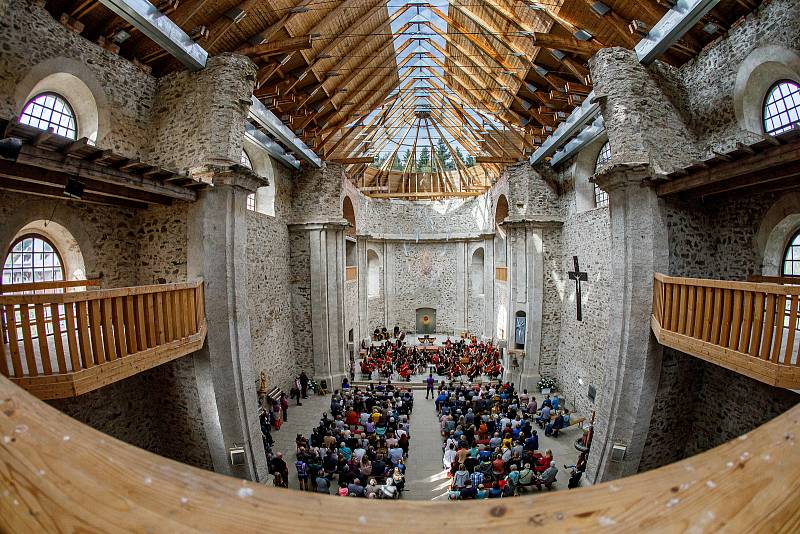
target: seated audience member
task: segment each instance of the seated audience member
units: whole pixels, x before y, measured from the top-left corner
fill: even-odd
[[[460,499],[465,500],[471,499],[475,499],[477,495],[477,490],[472,484],[472,482],[468,479],[465,484],[465,485],[460,491]]]
[[[324,470],[321,470],[315,480],[316,492],[330,494],[330,480],[328,479]]]
[[[540,483],[548,487],[548,488],[555,482],[558,471],[556,464],[553,460],[550,465],[540,476]]]
[[[488,498],[488,492],[485,488],[483,484],[482,484],[478,486],[476,493],[476,498],[480,500]]]

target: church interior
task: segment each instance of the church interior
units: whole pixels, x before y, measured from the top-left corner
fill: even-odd
[[[0,0],[0,244],[3,249],[0,305],[0,532],[310,532],[550,529],[555,532],[797,531],[800,514],[800,216],[800,0]]]

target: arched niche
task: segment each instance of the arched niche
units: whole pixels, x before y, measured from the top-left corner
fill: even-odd
[[[795,235],[800,228],[800,193],[789,193],[784,195],[768,210],[763,219],[756,234],[755,242],[762,260],[761,275],[766,276],[780,276],[785,252],[790,239]]]
[[[791,80],[800,83],[800,53],[792,49],[776,45],[771,45],[758,48],[752,51],[742,62],[737,73],[734,89],[734,107],[737,120],[741,129],[758,134],[764,134],[763,115],[764,101],[770,88],[779,80]]]
[[[265,151],[245,138],[243,145],[243,150],[249,159],[252,167],[253,172],[268,180],[269,184],[258,188],[255,193],[255,211],[264,215],[273,216],[277,215],[275,206],[277,190],[275,180],[276,174],[275,167],[276,163]]]
[[[7,252],[12,244],[20,238],[27,235],[42,236],[54,246],[61,260],[66,280],[86,280],[86,268],[82,252],[78,241],[66,227],[56,222],[39,219],[30,222],[19,229],[11,240],[6,244],[5,251]]]
[[[470,265],[470,283],[473,294],[478,295],[484,295],[484,262],[485,256],[483,247],[479,247],[472,254]]]
[[[343,202],[342,211],[343,218],[347,220],[350,224],[350,226],[345,233],[349,236],[355,236],[357,232],[356,219],[354,207],[352,201],[349,196],[344,196]]]
[[[367,294],[368,298],[375,298],[380,297],[381,291],[381,271],[380,258],[377,252],[372,249],[368,249],[367,254]]]
[[[496,265],[506,265],[507,260],[506,249],[506,233],[500,224],[508,217],[509,211],[509,206],[508,201],[505,195],[501,194],[497,199],[495,207],[494,218],[495,239],[494,241],[495,249],[494,254]]]
[[[77,125],[77,139],[85,137],[95,144],[101,143],[110,131],[110,108],[105,93],[91,69],[84,64],[69,58],[58,57],[46,60],[32,67],[15,88],[15,115],[19,116],[29,100],[42,93],[53,92],[63,97],[69,103],[75,114]]]

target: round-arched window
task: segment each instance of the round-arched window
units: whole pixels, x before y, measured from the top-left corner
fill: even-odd
[[[54,245],[41,235],[29,234],[18,238],[11,247],[5,259],[2,274],[2,284],[15,284],[65,280],[65,275],[62,258]]]
[[[595,168],[595,173],[603,165],[607,163],[611,160],[611,149],[610,144],[607,140],[603,146],[602,146],[597,158]],[[595,184],[594,188],[595,196],[595,206],[599,208],[608,206],[609,202],[608,194]]]
[[[791,80],[781,80],[773,85],[768,92],[764,102],[763,113],[763,121],[765,134],[776,135],[800,127],[800,84]]]
[[[796,276],[800,277],[800,231],[797,231],[788,244],[784,256],[781,275],[784,276]]]
[[[20,117],[20,123],[32,126],[42,130],[52,129],[55,134],[75,140],[77,136],[77,125],[74,111],[65,98],[55,93],[48,92],[37,95],[26,104]]]
[[[240,164],[252,170],[253,168],[251,160],[246,151],[242,150]]]

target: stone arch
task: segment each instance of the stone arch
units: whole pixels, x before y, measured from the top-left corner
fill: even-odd
[[[506,249],[506,233],[500,224],[508,217],[509,211],[509,206],[507,198],[504,194],[500,194],[496,201],[494,215],[494,225],[495,235],[494,244],[495,248],[494,253],[495,261],[497,265],[505,265],[507,260]]]
[[[478,247],[472,254],[469,268],[470,276],[470,287],[475,295],[484,295],[484,275],[485,255],[483,247]]]
[[[603,135],[592,142],[577,154],[571,169],[574,180],[574,186],[576,201],[576,213],[581,213],[595,208],[595,184],[589,180],[595,174],[597,159],[604,145],[608,140],[607,135]]]
[[[781,272],[781,266],[784,259],[784,254],[789,241],[797,232],[800,227],[800,193],[787,193],[780,198],[766,213],[755,236],[757,251],[761,258],[761,275],[766,276],[779,276]]]
[[[15,115],[19,116],[29,100],[35,96],[44,92],[54,92],[66,99],[75,113],[77,125],[77,139],[85,137],[95,144],[100,143],[110,132],[111,124],[109,103],[105,93],[92,70],[84,64],[73,59],[58,57],[43,61],[32,67],[17,85],[14,93],[15,105]]]
[[[734,105],[736,117],[741,129],[758,134],[764,134],[763,121],[763,104],[768,91],[776,81],[787,79],[800,83],[800,54],[796,50],[776,45],[772,45],[755,49],[743,60],[738,70],[734,88]]]
[[[249,141],[245,138],[243,145],[243,150],[250,160],[253,172],[262,177],[268,179],[268,184],[258,188],[255,193],[256,212],[270,216],[275,216],[276,212],[275,207],[275,203],[277,192],[275,181],[276,174],[275,169],[275,161],[265,151]]]
[[[32,234],[42,236],[54,246],[61,259],[64,272],[65,280],[86,280],[86,267],[84,257],[78,240],[64,225],[52,220],[42,219],[34,219],[22,225],[17,230],[9,239],[4,236],[5,247],[3,260],[5,260],[5,255],[15,241],[23,236]]]

